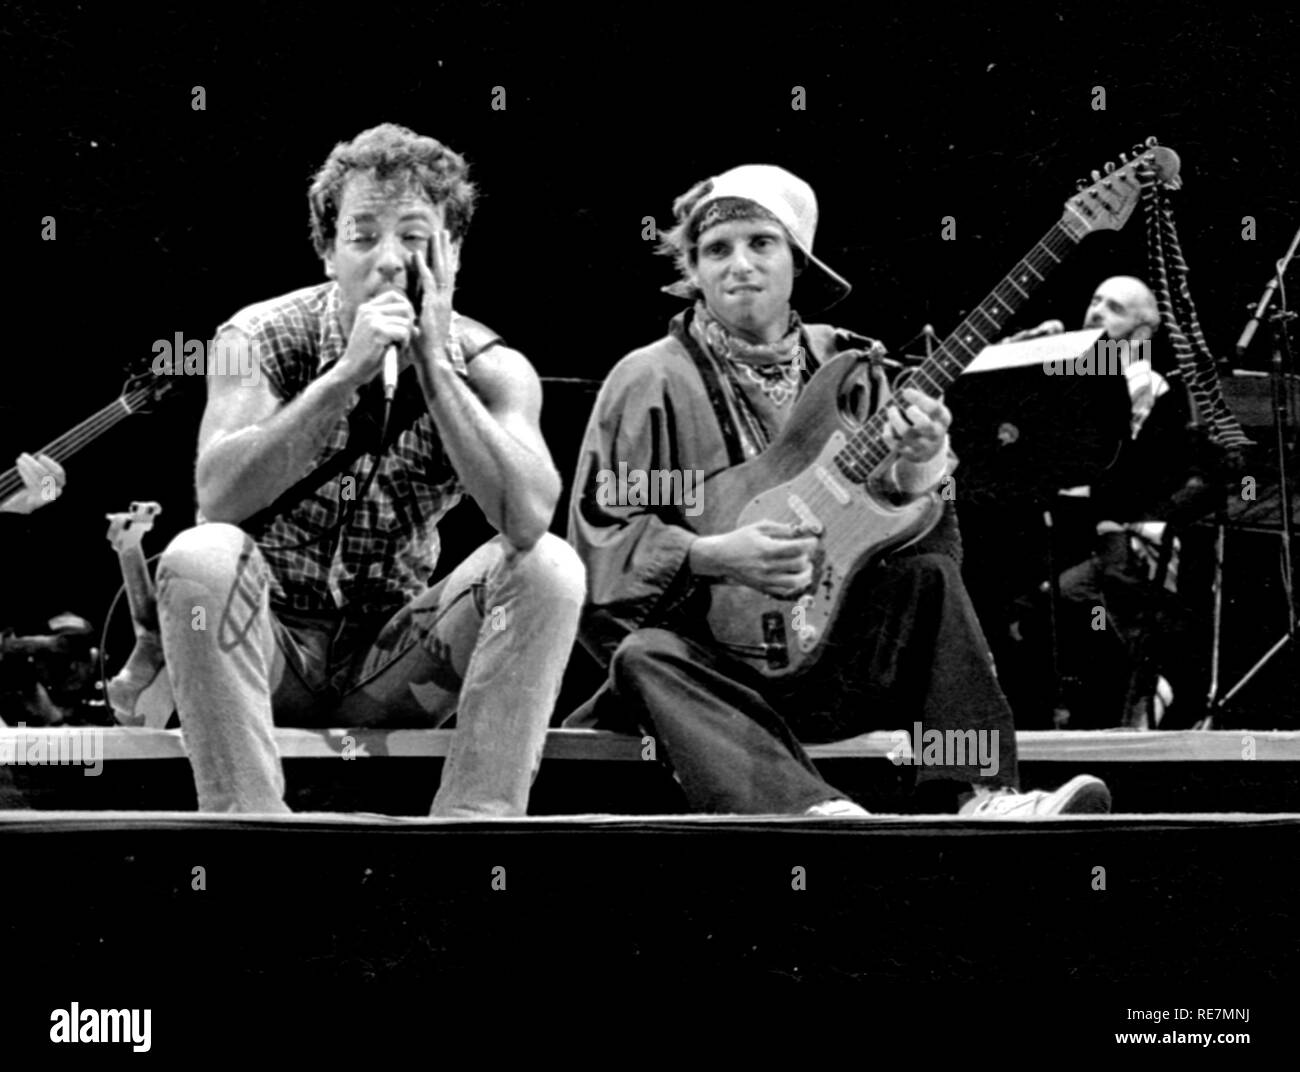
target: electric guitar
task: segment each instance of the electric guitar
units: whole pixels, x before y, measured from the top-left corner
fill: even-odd
[[[106,515],[110,523],[107,537],[119,558],[136,638],[135,646],[125,665],[107,684],[107,701],[121,725],[165,728],[175,708],[170,679],[165,667],[158,619],[155,589],[141,547],[142,538],[151,528],[161,508],[157,502],[132,502],[129,512]]]
[[[919,540],[937,524],[943,507],[939,496],[932,492],[899,506],[883,500],[871,487],[871,478],[892,456],[881,435],[888,423],[883,407],[864,422],[855,421],[847,411],[848,382],[864,356],[850,351],[827,361],[809,380],[781,434],[756,458],[711,476],[702,489],[702,512],[693,528],[702,535],[722,534],[764,519],[798,523],[821,538],[813,558],[813,584],[796,600],[774,598],[749,587],[723,582],[712,583],[707,621],[712,636],[721,646],[771,679],[787,679],[816,664],[843,609],[843,597],[855,576],[883,555]],[[1142,196],[1139,166],[1148,167],[1166,188],[1180,188],[1178,155],[1149,139],[1117,168],[1110,164],[1066,202],[1062,216],[932,355],[908,375],[908,384],[938,398],[988,343],[1004,333],[1004,326],[1072,247],[1094,230],[1117,230],[1127,222]]]
[[[46,454],[60,464],[94,441],[125,418],[143,411],[174,387],[173,378],[146,371],[133,376],[126,381],[118,398],[36,452]],[[14,467],[0,475],[0,503],[24,488],[25,484],[18,470]]]

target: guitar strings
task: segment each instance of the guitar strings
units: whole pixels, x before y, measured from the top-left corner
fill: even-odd
[[[997,328],[997,320],[985,309],[995,298],[1007,310],[1014,312],[1013,301],[1028,297],[1055,265],[1063,260],[1055,254],[1068,252],[1083,237],[1074,235],[1058,221],[1012,270],[1013,274],[1022,264],[1031,270],[1021,284],[1015,284],[1021,293],[1018,297],[1004,278],[922,366],[909,375],[910,383],[919,382],[937,396],[960,375],[973,355],[959,337],[967,330],[986,343],[983,336],[971,321],[977,311]],[[851,436],[835,457],[837,465],[847,477],[861,484],[885,459],[890,452],[880,437],[887,420],[883,407]],[[965,361],[949,350],[949,342],[967,351],[969,358]],[[947,374],[947,385],[932,377],[933,372]],[[1038,268],[1046,266],[1046,271],[1039,273]],[[1038,252],[1040,246],[1047,257]]]
[[[48,455],[61,462],[117,423],[122,418],[113,416],[106,411],[97,414],[72,431],[76,434],[68,433],[43,447],[36,453]],[[5,497],[23,488],[25,484],[18,470],[15,466],[0,477],[0,497]]]
[[[135,412],[135,405],[149,396],[149,389],[144,388],[130,394],[122,396],[36,452],[48,455],[61,462],[87,445],[123,419]],[[13,467],[0,476],[0,499],[5,499],[25,486],[17,468]]]
[[[69,451],[74,451],[87,444],[126,416],[125,411],[119,409],[114,412],[107,409],[54,441],[40,451],[52,456]]]
[[[53,450],[70,449],[74,451],[85,445],[109,428],[134,412],[134,403],[143,400],[149,393],[147,388],[135,393],[137,397],[125,396],[116,400],[72,430],[52,442],[43,452],[48,454]]]

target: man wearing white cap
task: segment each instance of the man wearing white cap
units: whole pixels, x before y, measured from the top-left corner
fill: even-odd
[[[694,303],[670,324],[668,336],[620,360],[601,389],[581,450],[570,513],[569,537],[587,568],[590,589],[579,638],[610,673],[604,688],[568,722],[639,730],[654,737],[694,811],[862,816],[866,812],[820,776],[800,742],[846,738],[871,729],[973,730],[995,744],[985,764],[922,766],[930,807],[960,806],[964,814],[1019,815],[1108,810],[1109,794],[1102,782],[1083,775],[1056,792],[1016,793],[1014,728],[982,635],[960,578],[955,525],[951,516],[927,539],[864,574],[846,597],[845,632],[835,635],[814,679],[776,685],[723,651],[702,628],[710,584],[723,580],[791,599],[809,586],[817,540],[788,525],[763,520],[724,534],[700,536],[690,527],[694,503],[609,495],[609,474],[672,472],[706,478],[766,450],[788,419],[805,384],[821,364],[845,349],[859,350],[861,373],[854,392],[859,417],[890,404],[888,438],[895,451],[881,476],[888,490],[907,498],[936,487],[951,466],[947,430],[951,417],[943,402],[910,389],[892,403],[880,344],[824,324],[804,324],[790,304],[796,289],[803,308],[824,308],[846,295],[850,285],[812,253],[818,206],[810,186],[780,167],[748,164],[698,184],[675,202],[676,226],[664,236],[662,250],[674,256],[683,278],[667,290]]]

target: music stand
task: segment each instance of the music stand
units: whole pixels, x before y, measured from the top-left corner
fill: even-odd
[[[1001,554],[991,550],[1003,542],[1003,523],[1012,516],[1023,547],[1037,546],[1044,555],[1049,593],[1046,639],[1050,647],[1050,685],[1054,724],[1061,728],[1068,721],[1057,625],[1059,587],[1057,514],[1060,489],[1094,483],[1113,462],[1129,431],[1129,395],[1124,375],[1064,374],[1064,365],[1090,350],[1103,333],[1097,328],[987,347],[950,388],[946,397],[954,415],[952,446],[960,462],[956,478],[964,519],[986,522],[972,534],[981,553]],[[989,589],[987,608],[993,614],[996,601]]]

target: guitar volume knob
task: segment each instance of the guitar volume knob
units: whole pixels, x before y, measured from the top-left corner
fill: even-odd
[[[800,651],[804,653],[811,651],[816,644],[818,636],[818,630],[812,626],[806,626],[798,632],[798,643]]]

